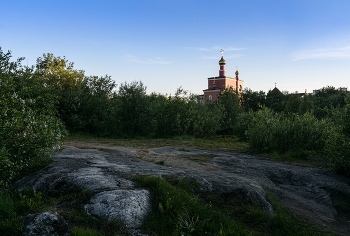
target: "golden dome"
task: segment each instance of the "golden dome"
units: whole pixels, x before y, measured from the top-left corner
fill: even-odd
[[[219,65],[225,65],[226,63],[226,62],[223,57],[222,55],[220,62],[219,60]]]

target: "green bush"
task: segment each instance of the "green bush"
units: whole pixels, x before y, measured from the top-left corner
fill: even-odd
[[[328,166],[329,167],[333,169],[337,172],[343,175],[350,177],[350,137],[343,133],[339,132],[337,132],[330,136],[329,137],[326,143],[323,154],[323,158],[329,159]]]
[[[324,150],[326,144],[329,137],[335,134],[338,131],[326,120],[318,120],[310,114],[306,113],[302,115],[291,113],[284,115],[280,113],[275,113],[269,109],[263,109],[255,114],[255,116],[250,125],[247,131],[249,144],[252,151],[259,152],[278,152],[280,153],[295,152],[302,154],[313,152],[318,152]]]
[[[237,121],[235,125],[234,126],[233,131],[234,135],[238,136],[241,140],[247,141],[248,140],[247,131],[256,113],[251,110],[248,110],[250,111],[240,113],[237,117]]]
[[[1,96],[0,103],[0,136],[1,140],[0,145],[0,184],[5,185],[11,182],[12,179],[16,177],[22,169],[26,168],[32,161],[47,154],[51,151],[60,147],[60,143],[65,135],[65,130],[62,124],[57,118],[52,115],[55,113],[52,106],[45,107],[37,93],[37,90],[41,90],[44,85],[40,83],[36,76],[32,76],[31,69],[20,64],[21,59],[16,62],[10,62],[11,53],[3,53],[0,48],[0,92]]]
[[[220,128],[220,122],[222,118],[222,113],[219,107],[215,104],[203,104],[199,103],[196,96],[189,94],[181,88],[178,89],[174,96],[167,96],[153,93],[149,95],[146,94],[146,89],[141,82],[134,82],[130,83],[124,83],[120,86],[118,91],[114,94],[110,102],[110,113],[104,123],[104,134],[122,137],[146,136],[151,137],[166,137],[186,135],[192,135],[198,137],[205,137],[215,135]]]

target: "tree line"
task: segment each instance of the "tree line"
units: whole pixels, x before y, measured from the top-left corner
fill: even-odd
[[[61,57],[56,57],[52,54],[45,54],[37,59],[36,65],[30,66],[22,65],[23,57],[11,62],[11,52],[3,52],[0,47],[0,133],[1,137],[0,152],[0,172],[2,184],[9,181],[32,161],[59,147],[67,132],[82,132],[102,136],[127,138],[138,137],[163,138],[186,135],[202,138],[215,137],[215,135],[235,135],[248,142],[251,150],[257,153],[277,152],[282,154],[289,153],[298,157],[318,155],[328,159],[331,167],[346,175],[350,172],[349,148],[350,126],[350,98],[348,93],[330,86],[319,89],[315,95],[288,94],[275,89],[267,92],[246,89],[238,95],[233,89],[226,89],[222,91],[217,102],[200,103],[197,95],[191,94],[182,88],[177,89],[174,95],[167,95],[156,93],[146,94],[146,87],[141,81],[125,82],[118,85],[108,76],[87,76],[84,71],[75,69],[73,63]]]

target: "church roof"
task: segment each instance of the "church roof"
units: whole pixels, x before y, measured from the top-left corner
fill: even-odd
[[[275,88],[267,93],[267,96],[272,96],[283,95],[283,94],[276,86]]]

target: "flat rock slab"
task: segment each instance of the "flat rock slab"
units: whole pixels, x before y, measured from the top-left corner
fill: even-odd
[[[15,184],[19,189],[30,188],[35,191],[58,190],[69,188],[73,186],[82,189],[90,189],[94,194],[86,208],[89,213],[113,219],[121,219],[131,228],[139,228],[149,208],[149,192],[145,190],[135,189],[133,182],[125,178],[126,175],[173,176],[179,178],[188,177],[199,182],[204,190],[232,192],[239,191],[249,198],[260,202],[266,212],[273,216],[273,208],[265,198],[265,189],[277,195],[281,200],[282,204],[292,209],[303,217],[313,222],[328,227],[341,235],[350,235],[350,219],[344,220],[340,222],[337,218],[337,212],[333,207],[332,194],[337,193],[350,196],[350,179],[325,170],[287,165],[275,162],[265,158],[236,153],[193,149],[181,149],[173,146],[149,149],[143,149],[96,145],[88,148],[78,148],[70,146],[65,146],[62,152],[55,153],[52,157],[54,163],[48,167],[30,176],[25,177]],[[154,163],[161,163],[165,165],[158,165]]]

